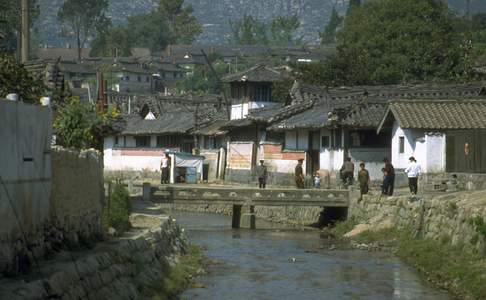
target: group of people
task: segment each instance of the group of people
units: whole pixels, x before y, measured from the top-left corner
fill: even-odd
[[[394,191],[395,177],[395,169],[389,159],[385,158],[384,161],[384,166],[381,170],[383,173],[383,181],[381,187],[381,191],[383,195],[392,196]],[[418,178],[421,173],[421,167],[412,155],[409,159],[409,164],[404,171],[407,175],[409,188],[412,195],[416,195],[418,191]],[[345,161],[340,171],[342,181],[344,186],[352,185],[354,174],[354,165],[349,156]],[[360,163],[360,170],[358,173],[358,181],[360,188],[361,195],[367,194],[369,190],[370,178],[369,172],[366,169],[364,163]]]

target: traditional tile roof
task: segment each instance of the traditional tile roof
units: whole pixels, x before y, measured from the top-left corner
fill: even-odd
[[[386,103],[364,103],[360,105],[359,104],[348,108],[346,114],[341,120],[340,124],[347,127],[370,128],[375,128],[379,125],[382,118],[387,109]]]
[[[400,127],[408,129],[412,128],[419,129],[486,129],[486,100],[467,100],[460,99],[456,100],[400,100],[391,102],[377,130],[380,131],[386,121],[393,116],[400,126]]]
[[[274,82],[278,81],[282,79],[282,74],[279,72],[265,65],[261,64],[253,67],[244,71],[234,74],[227,75],[220,80],[223,82],[228,82],[226,83],[235,82]]]
[[[216,123],[221,124],[226,122],[226,114],[224,107],[220,106],[218,100],[210,101],[210,96],[202,97],[191,97],[191,99],[183,99],[183,97],[167,97],[139,96],[132,100],[131,107],[131,113],[123,117],[125,124],[120,133],[130,135],[155,134],[190,134],[197,126],[199,130],[207,129],[213,131],[217,130]],[[155,120],[145,120],[143,116],[150,112],[155,116]],[[120,103],[115,104],[120,106]],[[123,102],[125,100],[118,100]]]

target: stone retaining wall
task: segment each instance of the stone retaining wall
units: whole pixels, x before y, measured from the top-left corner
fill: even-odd
[[[39,299],[136,299],[147,298],[144,291],[154,285],[160,283],[168,266],[176,263],[178,255],[184,252],[187,244],[183,233],[176,224],[167,217],[158,229],[152,229],[133,238],[129,238],[98,244],[95,249],[81,253],[74,253],[75,263],[66,255],[62,258],[51,261],[42,268],[43,277],[37,276],[26,281],[22,280],[0,280],[0,299],[18,300]]]
[[[255,214],[257,218],[261,218],[265,220],[277,223],[281,223],[297,225],[310,225],[318,222],[320,218],[323,208],[319,207],[308,207],[300,206],[296,207],[288,206],[255,206]],[[162,204],[163,208],[183,211],[207,213],[216,213],[228,215],[232,215],[233,205],[201,205],[179,204]]]
[[[467,250],[486,255],[486,234],[472,224],[473,220],[481,218],[486,222],[486,192],[482,191],[475,192],[459,192],[425,197],[421,200],[411,202],[410,196],[392,197],[383,197],[376,195],[365,195],[359,204],[354,199],[349,210],[349,216],[353,216],[362,221],[374,224],[387,221],[399,228],[410,230],[419,236],[430,238],[462,247]]]

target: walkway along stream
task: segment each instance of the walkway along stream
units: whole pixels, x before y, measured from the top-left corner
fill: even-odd
[[[416,272],[387,253],[337,248],[335,242],[321,237],[318,230],[287,227],[270,223],[261,223],[258,230],[231,229],[231,217],[215,214],[170,211],[171,216],[177,219],[178,224],[187,229],[190,241],[203,247],[206,255],[211,262],[208,268],[208,274],[197,279],[199,288],[188,289],[180,299],[360,299],[435,299],[446,300],[450,297],[443,291],[434,289],[421,279]]]

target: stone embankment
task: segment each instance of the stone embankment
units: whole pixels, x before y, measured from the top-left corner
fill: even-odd
[[[324,208],[318,207],[294,206],[255,206],[254,211],[256,218],[260,218],[271,222],[284,224],[297,225],[308,225],[318,223]],[[231,205],[205,205],[183,204],[161,204],[164,209],[193,212],[210,213],[217,213],[232,216],[233,206]],[[244,209],[248,209],[245,206]]]
[[[184,252],[187,246],[185,235],[175,222],[168,217],[134,215],[132,221],[139,226],[136,231],[129,232],[124,238],[100,243],[93,249],[80,252],[62,253],[54,260],[43,262],[40,270],[36,270],[29,277],[0,280],[0,299],[104,299],[137,299],[144,298],[151,287],[160,283],[169,267],[177,263],[179,255]],[[153,223],[161,225],[155,227]]]
[[[411,231],[415,236],[429,238],[460,247],[466,250],[486,256],[486,191],[477,191],[475,192],[461,192],[438,195],[431,195],[415,199],[408,196],[388,197],[383,197],[379,195],[365,195],[360,203],[354,200],[349,210],[349,216],[355,218],[361,223],[352,232],[348,233],[348,238],[367,230],[378,230],[390,227]]]

